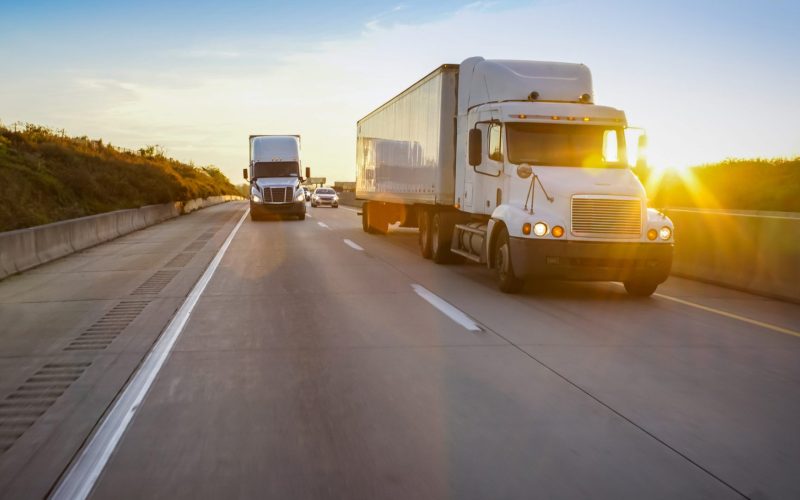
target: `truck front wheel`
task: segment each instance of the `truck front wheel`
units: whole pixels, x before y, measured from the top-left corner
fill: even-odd
[[[658,286],[658,284],[652,281],[642,280],[629,280],[624,282],[624,286],[629,295],[636,297],[649,297],[654,293]]]
[[[524,287],[524,281],[515,275],[513,269],[508,233],[506,227],[501,227],[497,236],[495,246],[493,263],[497,276],[499,289],[505,293],[517,293]]]

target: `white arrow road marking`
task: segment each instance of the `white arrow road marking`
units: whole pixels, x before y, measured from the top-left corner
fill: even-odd
[[[466,329],[472,331],[483,331],[483,329],[471,318],[463,312],[421,285],[413,284],[411,286],[417,294],[447,316],[454,321],[462,326]]]
[[[148,391],[188,321],[192,311],[221,261],[232,240],[249,213],[249,208],[239,220],[205,271],[140,366],[121,393],[57,486],[51,498],[56,499],[83,500],[89,495],[135,413],[141,405]]]

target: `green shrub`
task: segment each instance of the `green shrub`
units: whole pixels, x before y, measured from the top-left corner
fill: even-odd
[[[800,212],[800,157],[791,159],[728,159],[719,163],[697,166],[682,172],[669,171],[660,179],[650,172],[650,178],[645,180],[652,206],[661,207],[683,207]]]

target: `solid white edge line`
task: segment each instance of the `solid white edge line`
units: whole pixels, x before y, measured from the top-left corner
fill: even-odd
[[[144,399],[156,376],[168,357],[174,344],[186,325],[192,311],[220,263],[233,238],[249,213],[247,209],[225,241],[179,309],[100,424],[81,451],[57,486],[50,499],[84,499],[89,495],[126,429]]]
[[[421,285],[413,284],[411,286],[417,294],[455,322],[459,324],[469,331],[483,331],[483,329],[471,318],[463,312]]]
[[[364,251],[363,247],[354,242],[349,239],[344,239],[343,242],[352,248],[359,251]]]

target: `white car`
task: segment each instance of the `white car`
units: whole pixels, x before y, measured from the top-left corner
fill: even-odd
[[[311,207],[317,207],[323,205],[327,205],[337,209],[340,201],[337,193],[333,189],[321,187],[316,189],[311,197]]]

